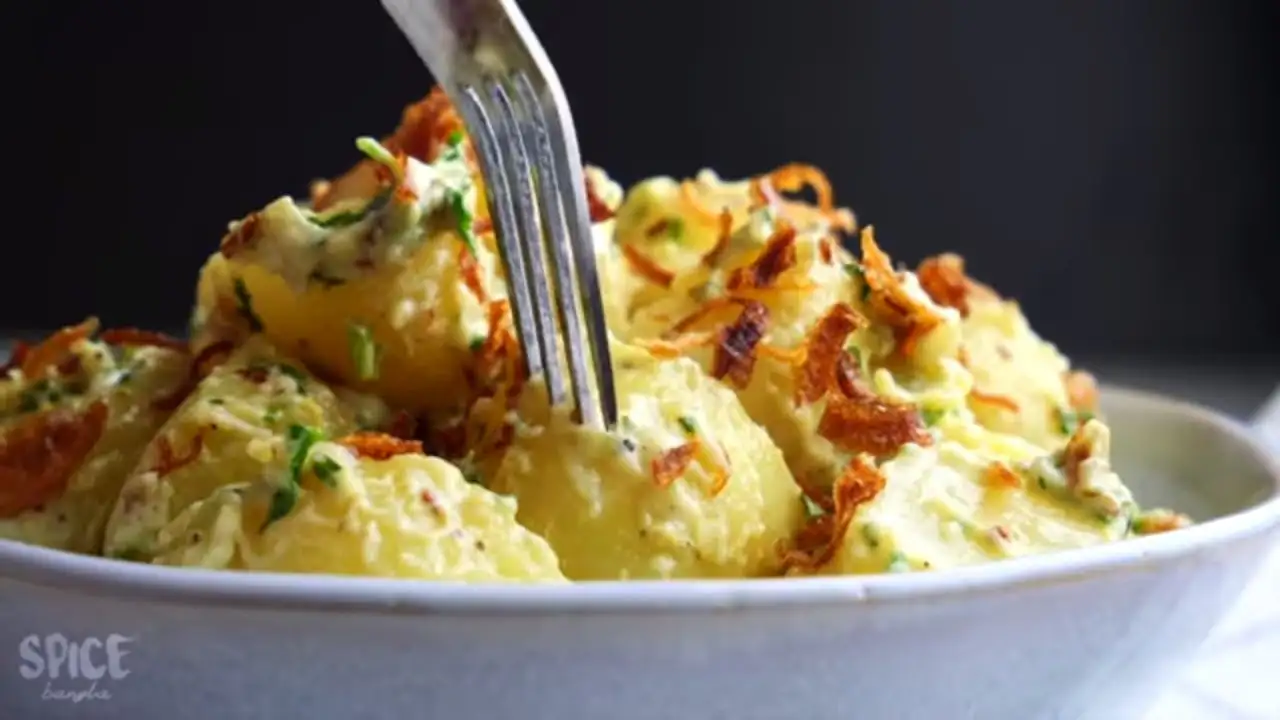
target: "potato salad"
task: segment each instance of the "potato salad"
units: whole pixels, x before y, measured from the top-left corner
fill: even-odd
[[[1111,466],[1111,430],[1099,411],[1097,384],[1032,329],[1017,303],[971,277],[960,255],[943,253],[909,268],[888,255],[880,234],[839,205],[822,171],[798,162],[741,180],[704,170],[692,178],[652,177],[627,189],[590,165],[584,175],[620,409],[616,427],[582,426],[527,373],[474,149],[458,115],[440,89],[408,107],[392,135],[355,141],[356,165],[332,180],[316,181],[305,200],[282,196],[232,221],[197,275],[189,338],[132,328],[103,329],[94,317],[15,350],[0,376],[0,539],[152,565],[465,582],[529,582],[760,577],[931,571],[1112,542],[1187,526],[1191,519],[1170,510],[1143,508]]]

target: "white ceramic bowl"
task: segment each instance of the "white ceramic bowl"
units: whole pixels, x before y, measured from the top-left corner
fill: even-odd
[[[1062,718],[1137,720],[1227,610],[1252,575],[1280,525],[1280,469],[1242,426],[1201,408],[1132,391],[1107,389],[1104,408],[1113,424],[1117,467],[1145,503],[1174,506],[1205,522],[1191,529],[1102,547],[931,574],[745,581],[597,583],[563,587],[456,586],[407,581],[176,570],[86,558],[0,541],[0,704],[8,718],[414,718],[558,720],[713,720],[938,719],[1027,720]],[[49,657],[77,658],[76,676],[64,659],[55,678]]]

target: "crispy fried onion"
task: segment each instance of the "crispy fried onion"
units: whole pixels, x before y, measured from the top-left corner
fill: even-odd
[[[62,495],[75,472],[79,469],[100,438],[108,420],[109,410],[104,402],[97,400],[80,413],[57,409],[24,417],[0,438],[0,518],[14,517],[24,512],[37,509]]]
[[[682,476],[692,464],[702,444],[696,437],[688,442],[662,452],[653,459],[650,464],[650,470],[656,484],[660,487],[665,488]]]
[[[665,288],[669,288],[675,280],[675,273],[658,265],[655,261],[640,251],[632,244],[622,243],[621,248],[623,256],[635,272],[650,282]]]
[[[750,191],[753,201],[759,205],[767,204],[779,207],[783,215],[798,223],[815,214],[815,209],[804,203],[784,199],[777,193],[797,193],[807,187],[813,189],[817,202],[816,215],[836,230],[851,233],[856,229],[856,221],[848,209],[834,207],[834,195],[829,181],[821,170],[811,165],[792,163],[778,168],[763,176],[753,179],[750,183]]]
[[[1068,489],[1074,490],[1080,483],[1080,466],[1092,456],[1093,449],[1084,432],[1085,425],[1081,424],[1072,435],[1065,446],[1059,452],[1057,457],[1058,465],[1062,468]]]
[[[195,461],[200,455],[204,446],[204,432],[197,432],[191,439],[186,450],[180,454],[177,454],[167,434],[159,434],[156,439],[156,459],[151,471],[161,478]]]
[[[259,225],[261,224],[260,213],[253,212],[237,223],[222,239],[219,246],[219,251],[224,257],[229,259],[252,247],[257,242]]]
[[[592,223],[599,223],[613,218],[616,214],[615,209],[609,207],[607,203],[601,198],[589,174],[584,176],[585,195],[588,207],[589,218]]]
[[[990,406],[1005,411],[1017,414],[1020,408],[1017,402],[1013,399],[1003,395],[987,393],[974,388],[969,391],[968,397],[971,403]]]
[[[19,367],[26,378],[31,379],[41,376],[50,368],[55,368],[67,360],[76,344],[93,336],[99,328],[99,320],[95,317],[90,317],[78,324],[60,329],[37,345],[29,347],[16,348],[14,354],[22,357],[11,359],[11,364],[16,359]]]
[[[707,267],[716,267],[728,247],[731,240],[733,229],[733,213],[727,208],[723,208],[719,214],[718,219],[718,226],[719,230],[716,243],[710,250],[701,257],[700,262]]]
[[[139,347],[137,346],[163,348],[185,353],[189,347],[186,341],[158,332],[150,331],[132,327],[103,330],[98,337],[103,342],[109,345]]]
[[[1063,379],[1069,404],[1072,409],[1079,411],[1096,411],[1098,404],[1098,389],[1096,379],[1090,373],[1083,371],[1071,371],[1064,374]]]
[[[780,275],[795,266],[797,258],[795,228],[788,223],[780,222],[759,255],[748,265],[735,269],[730,275],[726,284],[726,289],[732,292],[737,291],[768,288],[774,285]]]
[[[488,294],[483,280],[479,263],[475,256],[465,243],[459,242],[459,250],[457,260],[460,274],[465,286],[480,303],[488,302]]]
[[[715,338],[715,346],[711,374],[715,379],[726,379],[737,388],[744,388],[749,384],[755,364],[757,347],[762,341],[768,328],[769,312],[765,305],[756,301],[745,301],[736,320],[719,331]]]
[[[158,410],[169,411],[176,409],[183,401],[214,368],[226,361],[236,347],[231,341],[217,341],[203,348],[191,359],[186,378],[173,392],[157,399],[153,403],[153,407]]]
[[[874,238],[873,228],[867,226],[861,233],[862,267],[864,277],[870,292],[869,300],[871,308],[877,315],[894,329],[897,342],[897,349],[905,357],[911,357],[919,340],[941,323],[941,318],[932,310],[910,295],[892,266],[891,258],[879,248]]]
[[[988,487],[1017,489],[1023,486],[1022,478],[1004,463],[999,461],[994,461],[983,470],[983,480]]]
[[[880,456],[891,455],[908,442],[924,446],[932,444],[932,437],[925,429],[917,409],[912,404],[892,402],[876,396],[867,389],[852,397],[843,394],[831,394],[819,422],[818,433],[843,450]]]
[[[936,304],[956,309],[963,316],[969,316],[971,299],[994,299],[999,296],[989,287],[973,280],[966,275],[964,259],[960,256],[950,252],[923,260],[917,270],[917,275],[923,289]]]
[[[406,155],[424,162],[433,162],[447,145],[450,137],[456,132],[463,133],[463,150],[468,162],[474,166],[475,155],[461,118],[441,88],[434,87],[423,99],[404,108],[400,123],[394,133],[380,142],[392,155]],[[340,177],[331,182],[314,183],[312,187],[312,206],[317,211],[323,211],[343,200],[372,197],[381,186],[378,169],[381,165],[367,158],[362,160]]]
[[[851,372],[857,363],[849,364],[853,357],[844,351],[845,344],[852,333],[866,325],[866,320],[850,306],[844,303],[838,303],[831,306],[810,331],[803,346],[802,359],[795,369],[795,405],[809,404],[819,401],[831,388],[839,386],[843,376]],[[850,390],[847,395],[854,394]]]
[[[875,498],[885,487],[886,481],[869,456],[862,454],[854,457],[836,480],[829,495],[802,486],[804,493],[824,510],[823,514],[809,520],[784,551],[782,561],[784,570],[817,571],[832,560],[838,552],[859,507]]]
[[[379,460],[385,460],[402,454],[421,454],[423,450],[421,441],[403,439],[385,433],[364,431],[351,434],[338,439],[337,443],[351,449],[358,457]]]

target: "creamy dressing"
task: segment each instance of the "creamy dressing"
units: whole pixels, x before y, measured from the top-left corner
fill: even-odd
[[[237,250],[237,258],[259,266],[284,279],[297,293],[314,284],[328,286],[345,283],[375,268],[405,264],[432,234],[428,226],[445,211],[451,214],[459,232],[474,244],[474,230],[471,226],[476,211],[477,193],[470,169],[456,143],[429,165],[408,156],[399,161],[374,141],[364,138],[357,145],[392,175],[394,184],[371,199],[350,199],[318,215],[285,195],[249,217],[229,224],[229,234],[250,233],[244,248]]]

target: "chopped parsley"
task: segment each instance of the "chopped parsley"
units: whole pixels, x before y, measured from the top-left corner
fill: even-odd
[[[361,137],[356,140],[356,147],[371,160],[387,168],[391,173],[394,181],[391,187],[383,189],[363,206],[358,208],[342,209],[323,214],[310,214],[308,219],[316,226],[327,229],[337,229],[351,226],[364,220],[372,214],[382,209],[390,200],[395,190],[404,180],[403,169],[395,156],[377,141],[369,137]],[[337,284],[342,284],[342,280],[325,275],[320,271],[314,271],[308,278],[330,287]]]
[[[457,231],[473,257],[477,255],[477,240],[474,230],[474,216],[467,207],[465,192],[461,190],[448,190],[448,198],[457,226]]]
[[[276,489],[271,498],[267,517],[262,526],[260,532],[264,531],[274,522],[288,515],[296,505],[300,492],[300,486],[293,482],[289,482]]]
[[[447,147],[441,154],[441,159],[448,161],[458,161],[462,159],[462,144],[465,136],[461,130],[455,130],[447,137]]]
[[[1060,432],[1065,435],[1073,435],[1078,428],[1095,417],[1091,412],[1085,411],[1059,410],[1058,415]]]
[[[889,563],[887,567],[888,572],[895,573],[911,572],[911,566],[905,554],[900,551],[894,551],[890,557]]]
[[[665,234],[667,238],[678,243],[683,237],[685,228],[682,218],[670,218],[666,220],[665,229]]]
[[[322,455],[313,460],[311,467],[318,480],[331,488],[336,488],[338,474],[342,471],[342,466],[334,459],[326,455]]]
[[[468,345],[470,352],[478,352],[484,346],[486,339],[484,336],[473,336],[470,340]]]
[[[287,363],[282,363],[278,365],[278,370],[283,374],[291,378],[296,382],[300,389],[304,389],[307,376],[303,371]]]
[[[321,228],[334,229],[351,226],[363,220],[385,202],[381,193],[361,208],[340,210],[324,215],[313,215],[309,218],[311,222]],[[318,274],[313,272],[313,276]]]
[[[845,272],[858,281],[860,285],[860,297],[862,301],[866,301],[870,294],[870,287],[868,283],[863,269],[859,263],[848,263],[844,265]]]
[[[826,514],[826,510],[806,494],[802,493],[801,498],[807,519],[815,519],[821,517]]]
[[[351,324],[348,329],[348,340],[352,361],[359,379],[367,381],[377,379],[379,374],[380,349],[368,327],[358,324]]]
[[[398,185],[403,180],[403,171],[397,158],[378,141],[368,136],[363,136],[356,139],[355,144],[357,149],[373,161],[389,169]]]
[[[254,310],[252,297],[243,279],[236,276],[233,284],[237,313],[246,320],[252,332],[261,332],[264,326],[260,318]]]
[[[926,426],[933,426],[943,417],[947,414],[947,411],[943,409],[933,408],[925,408],[920,411],[922,419]]]
[[[697,433],[697,425],[693,418],[688,416],[682,416],[678,418],[678,422],[686,434],[693,435]]]
[[[293,424],[287,430],[286,441],[289,452],[288,473],[282,485],[276,489],[271,498],[267,517],[260,531],[265,531],[268,526],[287,515],[295,506],[301,491],[300,483],[304,466],[311,448],[325,437],[319,429],[307,425]]]
[[[878,527],[872,523],[866,523],[861,526],[861,533],[864,540],[870,548],[875,549],[879,547],[880,541],[880,537]]]

